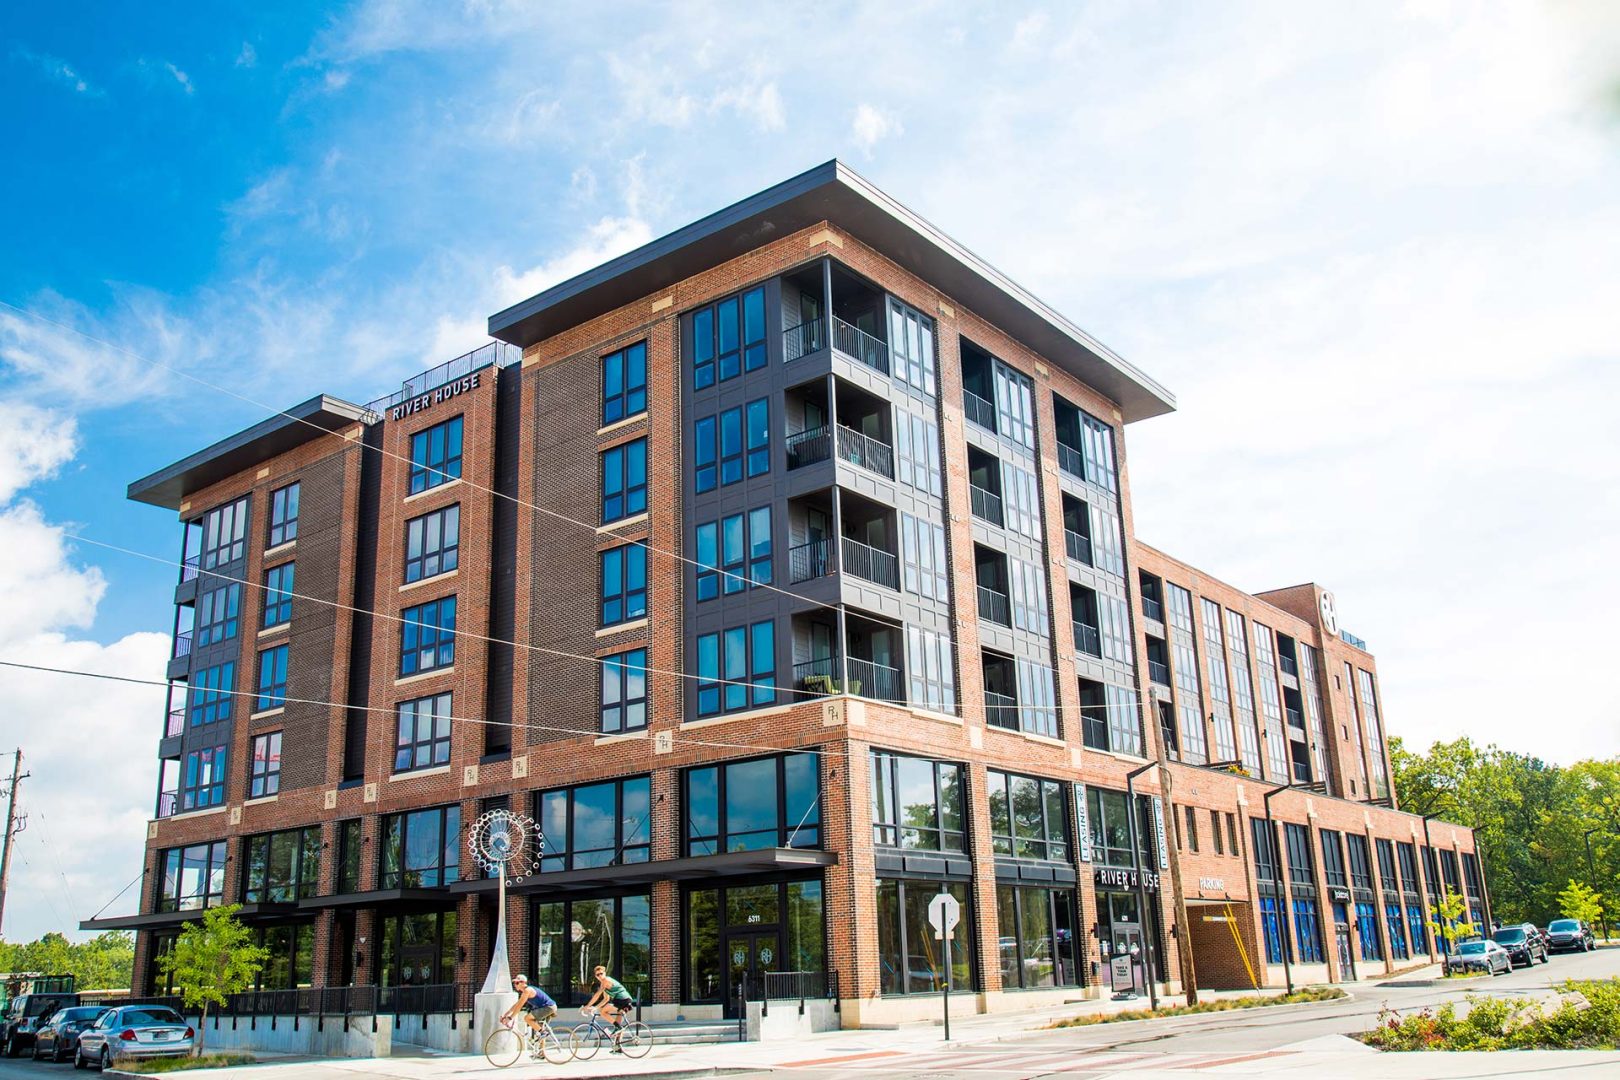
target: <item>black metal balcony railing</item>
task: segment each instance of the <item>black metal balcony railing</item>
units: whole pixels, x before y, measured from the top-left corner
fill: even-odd
[[[179,633],[175,636],[172,656],[176,659],[188,656],[192,652],[193,636],[192,630]]]
[[[1293,676],[1298,677],[1299,671],[1296,658],[1283,653],[1279,653],[1279,666],[1284,673]]]
[[[840,458],[890,479],[894,478],[893,451],[890,445],[840,424],[836,430],[837,451]]]
[[[901,670],[852,656],[847,661],[848,682],[847,689],[843,680],[844,661],[835,656],[796,664],[793,669],[794,685],[801,692],[816,696],[847,694],[898,703],[904,701]]]
[[[841,543],[841,570],[860,578],[899,591],[899,569],[897,556],[844,536]]]
[[[970,493],[971,513],[975,516],[999,526],[1004,524],[1001,497],[983,488],[970,484]]]
[[[178,804],[178,791],[173,791],[159,792],[155,817],[159,819],[171,817],[177,812]]]
[[[1304,720],[1302,711],[1290,708],[1285,708],[1287,723],[1291,726],[1303,730],[1304,726]]]
[[[989,725],[1016,730],[1020,727],[1018,705],[1015,697],[988,691],[984,692],[986,721]]]
[[[1166,686],[1170,686],[1170,676],[1167,664],[1150,658],[1147,662],[1151,682]]]
[[[899,669],[856,657],[851,657],[846,661],[853,693],[858,693],[864,697],[896,703],[905,701],[904,688]],[[858,692],[852,688],[857,685],[863,687]]]
[[[1142,599],[1143,613],[1146,618],[1160,622],[1164,622],[1164,614],[1162,602],[1155,597],[1144,595]]]
[[[825,347],[825,320],[818,318],[801,323],[784,331],[783,338],[784,362],[789,362],[818,351]]]
[[[977,588],[978,611],[980,618],[1005,626],[1011,627],[1010,602],[1008,595],[982,585]]]
[[[964,416],[967,420],[992,433],[996,431],[996,412],[993,403],[964,388],[963,395]]]
[[[829,557],[829,542],[824,538],[794,547],[789,550],[789,563],[791,583],[797,583],[829,575],[834,570]]]
[[[832,321],[833,329],[833,344],[835,349],[873,369],[886,375],[890,372],[888,347],[885,342],[834,316]]]
[[[200,555],[192,555],[185,558],[182,562],[180,580],[182,584],[196,579],[199,573]]]
[[[1075,646],[1081,652],[1097,657],[1101,657],[1101,645],[1099,628],[1080,621],[1073,621],[1073,630]]]
[[[174,737],[183,733],[185,725],[185,711],[183,707],[169,710],[166,720],[165,737]]]
[[[1068,557],[1088,565],[1093,565],[1092,550],[1091,542],[1089,537],[1080,533],[1065,529],[1065,544]]]
[[[831,455],[832,433],[828,426],[823,426],[791,434],[786,438],[787,468],[791,470],[815,464],[828,459]]]
[[[1061,442],[1057,442],[1057,454],[1059,466],[1061,470],[1076,478],[1085,480],[1084,458],[1080,451]]]

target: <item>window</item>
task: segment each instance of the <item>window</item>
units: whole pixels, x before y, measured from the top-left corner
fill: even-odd
[[[201,567],[205,570],[239,561],[245,554],[245,539],[250,498],[244,496],[232,502],[207,512],[203,519],[203,543],[201,555]]]
[[[757,370],[765,366],[768,360],[765,333],[765,288],[761,286],[694,312],[691,319],[693,388],[699,390],[737,376],[743,371]]]
[[[1281,882],[1280,867],[1277,856],[1275,834],[1265,820],[1257,818],[1250,818],[1252,845],[1257,879],[1274,885]]]
[[[273,548],[296,539],[298,531],[300,484],[294,483],[286,487],[273,491],[270,500],[270,522],[267,547]]]
[[[451,596],[406,609],[401,614],[401,647],[399,673],[401,677],[426,673],[453,665],[455,657],[456,596]]]
[[[602,424],[607,425],[645,412],[647,403],[647,354],[645,341],[627,347],[602,358]]]
[[[1181,759],[1198,765],[1208,760],[1198,661],[1196,654],[1192,596],[1190,591],[1176,584],[1166,582],[1173,683],[1175,688],[1176,721],[1180,736]]]
[[[1093,858],[1104,865],[1134,867],[1136,863],[1131,856],[1130,832],[1131,824],[1127,810],[1127,796],[1125,792],[1089,786],[1085,790],[1087,802],[1087,819],[1090,830],[1090,845]],[[1154,829],[1152,825],[1151,804],[1146,796],[1137,795],[1137,844],[1142,867],[1151,867],[1155,861]]]
[[[694,423],[694,488],[697,493],[708,492],[717,486],[717,468],[716,463],[717,449],[716,438],[717,426],[715,417],[698,418]]]
[[[336,888],[337,894],[348,894],[360,891],[362,860],[362,823],[360,819],[350,819],[339,823],[339,861]]]
[[[965,881],[924,881],[883,878],[876,881],[880,992],[886,995],[937,993],[945,989],[948,969],[952,989],[973,990],[976,981],[975,936],[973,925],[973,889]],[[950,944],[937,940],[928,918],[928,907],[934,896],[943,891],[952,895],[960,903],[961,919]]]
[[[1368,759],[1371,767],[1371,794],[1374,799],[1387,798],[1389,790],[1385,765],[1381,725],[1373,677],[1371,673],[1358,668],[1356,672],[1362,715],[1366,727]]]
[[[193,673],[188,695],[189,723],[194,727],[206,725],[229,719],[234,691],[234,662],[228,662]]]
[[[761,398],[748,403],[746,407],[746,435],[747,453],[746,470],[749,477],[762,475],[770,471],[770,437],[769,400]]]
[[[601,624],[605,627],[644,617],[647,613],[647,553],[645,545],[634,543],[608,549],[600,552]]]
[[[1092,565],[1099,570],[1121,578],[1124,574],[1123,543],[1119,516],[1093,501],[1089,506],[1091,526]]]
[[[964,771],[962,765],[896,754],[876,749],[872,753],[873,842],[877,845],[915,850],[966,853],[964,813]]]
[[[893,362],[893,375],[927,395],[933,396],[935,392],[935,364],[932,320],[904,304],[890,300],[890,336],[889,347]]]
[[[902,583],[906,592],[926,597],[946,604],[949,600],[948,584],[949,564],[946,555],[945,531],[940,525],[902,513],[900,515]]]
[[[1080,683],[1083,744],[1093,749],[1138,757],[1142,756],[1142,735],[1134,692],[1128,688],[1081,679]]]
[[[1004,461],[1001,465],[1003,477],[1002,490],[1005,526],[1011,531],[1037,540],[1041,539],[1041,510],[1037,482],[1034,473]]]
[[[608,897],[567,900],[557,899],[538,902],[533,907],[534,947],[533,985],[549,987],[561,1007],[584,1005],[595,992],[595,983],[584,976],[599,963],[641,1001],[651,1000],[651,896],[644,891]]]
[[[459,416],[413,434],[410,439],[409,494],[416,494],[438,486],[461,476],[462,460],[463,418]]]
[[[459,877],[460,829],[460,807],[453,805],[448,807],[384,816],[381,830],[382,848],[378,889],[434,887],[451,883]]]
[[[455,570],[459,561],[459,505],[453,505],[410,520],[406,525],[405,583],[409,583]]]
[[[203,594],[198,604],[194,638],[197,648],[214,644],[236,637],[238,631],[240,602],[242,589],[241,584],[234,582],[226,586]]]
[[[603,658],[601,665],[601,732],[610,734],[643,728],[647,726],[647,653],[645,649],[637,649]]]
[[[287,693],[287,670],[289,646],[284,644],[260,652],[258,690],[255,702],[255,712],[262,712],[284,706]]]
[[[647,440],[643,438],[602,451],[600,456],[601,518],[603,524],[645,512],[647,508]]]
[[[1076,954],[1079,936],[1075,934],[1074,894],[1071,890],[997,884],[999,958],[1004,987],[1029,989],[1081,985],[1083,981]]]
[[[395,773],[449,764],[451,744],[452,694],[444,694],[403,702],[398,707],[396,749],[394,764]]]
[[[292,601],[295,584],[295,564],[290,562],[270,569],[265,573],[265,602],[263,620],[263,627],[267,629],[289,623],[292,615]]]
[[[1350,882],[1356,889],[1369,891],[1373,888],[1372,869],[1370,864],[1369,851],[1366,837],[1356,833],[1347,833],[1346,837]]]
[[[1376,908],[1372,903],[1363,901],[1355,904],[1357,926],[1362,958],[1366,960],[1382,960],[1382,950]]]
[[[997,432],[1028,449],[1033,450],[1035,445],[1035,421],[1032,398],[1032,380],[997,360],[993,368],[997,415]]]
[[[250,769],[249,798],[260,798],[275,795],[279,792],[279,780],[281,768],[282,731],[253,736]]]
[[[1404,960],[1410,958],[1410,951],[1406,935],[1406,929],[1400,903],[1396,901],[1386,900],[1384,907],[1385,920],[1389,931],[1391,952],[1391,959]]]
[[[224,903],[227,844],[222,840],[163,851],[159,858],[162,874],[159,884],[156,910],[166,912],[201,909]]]
[[[1296,897],[1293,901],[1294,924],[1298,963],[1320,963],[1324,961],[1322,946],[1320,918],[1316,901],[1310,898]]]
[[[895,413],[895,449],[898,461],[898,479],[918,490],[939,497],[942,487],[938,430],[936,425],[922,417],[900,409]]]
[[[1282,934],[1281,901],[1277,897],[1263,896],[1259,899],[1264,933],[1267,963],[1272,964],[1281,964],[1285,962]]]
[[[1252,620],[1256,667],[1259,675],[1260,705],[1266,740],[1266,756],[1269,778],[1281,782],[1289,782],[1288,740],[1284,727],[1272,632],[1270,628]]]
[[[1098,593],[1099,632],[1103,658],[1128,666],[1133,662],[1134,649],[1129,621],[1128,605],[1122,598],[1106,593]]]
[[[1019,629],[1045,637],[1049,634],[1049,620],[1047,602],[1047,580],[1040,565],[1009,557],[1007,561],[1013,626]]]
[[[700,524],[696,530],[696,596],[699,601],[714,599],[722,591],[727,594],[742,592],[748,587],[769,584],[773,578],[771,518],[770,506],[754,508],[746,514],[731,515],[719,521]]]
[[[1017,659],[1019,721],[1022,732],[1054,738],[1061,737],[1055,700],[1054,673],[1052,669],[1037,661]]]
[[[1117,477],[1112,426],[1082,411],[1081,416],[1083,428],[1083,453],[1088,481],[1109,491],[1117,491]]]
[[[1284,830],[1288,860],[1289,880],[1293,885],[1300,886],[1314,887],[1312,872],[1312,853],[1308,830],[1306,826],[1293,823],[1285,823]]]
[[[316,895],[318,890],[321,846],[321,829],[317,826],[248,837],[244,842],[246,867],[243,898],[245,903],[290,903]]]
[[[1233,761],[1238,759],[1237,745],[1231,710],[1231,694],[1224,645],[1222,611],[1219,605],[1207,599],[1201,599],[1201,621],[1208,688],[1213,707],[1211,724],[1213,730],[1214,754],[1218,761]]]
[[[907,650],[907,673],[909,684],[909,705],[939,713],[954,714],[957,710],[954,677],[954,658],[951,641],[946,636],[911,625],[905,627]]]
[[[1219,811],[1210,810],[1211,834],[1215,855],[1225,855],[1225,849],[1223,841],[1221,815]]]
[[[535,797],[536,817],[545,840],[541,870],[547,872],[646,862],[650,859],[650,779],[646,776],[541,792]]]
[[[779,847],[812,848],[820,846],[820,790],[818,754],[792,753],[685,770],[684,779],[685,839],[687,856],[696,856]]]
[[[186,755],[182,780],[181,801],[181,811],[196,810],[223,804],[225,800],[225,780],[227,756],[227,746],[191,751]]]
[[[700,635],[697,639],[697,712],[700,717],[775,703],[776,698],[774,622],[762,621],[751,625],[729,628],[719,633]]]
[[[989,770],[987,774],[988,798],[993,850],[998,856],[1066,862],[1069,858],[1066,828],[1066,798],[1064,785],[1057,781],[1041,779]]]
[[[1237,736],[1240,758],[1246,772],[1253,777],[1260,776],[1261,764],[1255,717],[1255,704],[1247,650],[1247,633],[1243,616],[1230,610],[1226,612],[1227,639],[1231,650]]]
[[[1199,833],[1195,808],[1189,806],[1184,808],[1187,842],[1190,849],[1195,854],[1199,852]]]

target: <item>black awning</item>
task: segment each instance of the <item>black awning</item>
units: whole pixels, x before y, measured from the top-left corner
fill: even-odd
[[[647,884],[663,880],[688,880],[816,870],[837,863],[836,853],[817,850],[771,848],[760,850],[546,873],[526,878],[515,884],[509,881],[508,892],[515,894],[550,893],[560,891],[575,892]],[[493,893],[499,886],[495,878],[456,882],[449,887],[452,893]]]
[[[312,897],[299,901],[298,908],[305,909],[388,907],[398,906],[453,907],[456,899],[446,888],[397,888]]]
[[[206,909],[188,909],[181,911],[163,912],[85,920],[80,923],[80,929],[99,931],[126,929],[155,929],[176,926],[201,919]],[[253,923],[300,917],[299,905],[290,903],[256,903],[239,905],[235,916],[243,922]]]

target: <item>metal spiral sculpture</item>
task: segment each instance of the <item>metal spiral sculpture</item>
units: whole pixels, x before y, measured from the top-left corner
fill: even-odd
[[[504,809],[496,809],[482,814],[469,829],[468,845],[471,856],[480,868],[498,876],[497,918],[498,927],[491,965],[481,993],[502,993],[511,980],[506,939],[506,887],[508,880],[519,882],[538,869],[544,844],[543,836],[533,819]]]

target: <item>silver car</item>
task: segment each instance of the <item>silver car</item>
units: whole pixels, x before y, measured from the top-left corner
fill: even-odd
[[[74,1062],[77,1069],[94,1065],[103,1069],[136,1059],[190,1055],[195,1041],[195,1031],[179,1013],[167,1006],[130,1005],[110,1010],[91,1027],[80,1034]]]
[[[1511,973],[1513,965],[1510,955],[1503,947],[1493,940],[1474,940],[1460,944],[1455,953],[1448,958],[1444,966],[1449,973],[1465,973],[1477,971],[1490,975]]]

